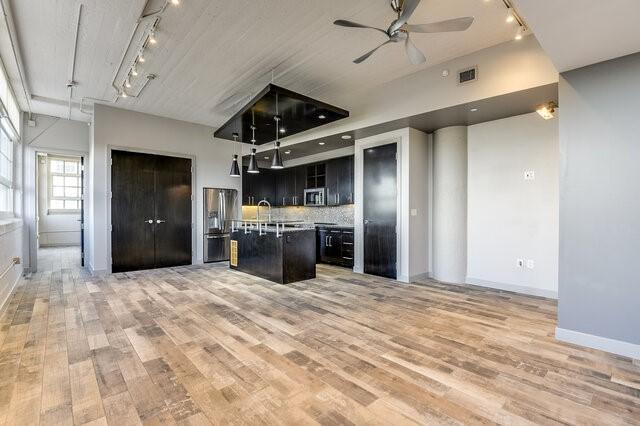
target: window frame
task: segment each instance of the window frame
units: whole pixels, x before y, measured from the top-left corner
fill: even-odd
[[[47,214],[49,215],[56,214],[77,214],[81,213],[83,195],[82,178],[82,163],[80,158],[54,155],[47,155]],[[72,188],[77,188],[79,192],[78,197],[60,196],[53,196],[53,177],[62,177],[63,179],[67,177],[76,177],[78,180],[78,186]],[[65,166],[63,172],[53,172],[51,165],[52,160],[53,161],[72,162],[77,163],[77,173],[67,173]],[[79,207],[76,209],[61,209],[51,208],[51,201],[55,200],[64,202],[66,201],[77,201]],[[64,184],[62,187],[67,188]]]
[[[0,138],[4,138],[8,143],[10,148],[9,157],[8,157],[0,151],[0,156],[7,158],[9,165],[9,177],[8,179],[0,175],[0,186],[5,187],[8,191],[8,210],[0,210],[0,219],[10,218],[14,217],[15,208],[14,203],[15,177],[15,157],[16,143],[5,130],[1,125],[0,128]]]

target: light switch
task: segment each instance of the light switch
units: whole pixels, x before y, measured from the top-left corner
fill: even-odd
[[[412,217],[413,216],[417,216],[418,213],[417,209],[411,209],[410,213]]]
[[[534,269],[534,265],[535,266],[534,260],[529,259],[528,261],[527,259],[526,265],[528,269]]]
[[[532,170],[528,170],[524,172],[524,179],[527,180],[535,180],[535,171]]]

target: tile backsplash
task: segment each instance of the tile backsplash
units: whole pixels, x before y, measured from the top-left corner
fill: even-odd
[[[354,205],[345,205],[343,206],[321,207],[272,207],[272,220],[295,220],[313,223],[335,223],[341,225],[353,225],[354,221]],[[242,206],[243,219],[255,219],[257,215],[257,207],[253,206]],[[266,214],[266,209],[261,209],[261,214]]]

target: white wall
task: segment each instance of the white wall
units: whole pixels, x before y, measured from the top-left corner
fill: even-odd
[[[50,213],[48,208],[49,202],[48,161],[46,156],[38,156],[38,240],[39,246],[61,246],[80,245],[81,227],[80,220],[81,216],[80,213]]]
[[[213,187],[237,189],[241,198],[241,179],[228,176],[232,155],[237,149],[233,142],[213,139],[213,129],[209,127],[101,105],[95,105],[94,116],[91,175],[94,183],[92,190],[92,220],[89,231],[92,236],[90,248],[91,258],[89,267],[95,271],[107,271],[110,267],[108,221],[110,206],[107,196],[110,171],[108,160],[108,149],[125,148],[142,152],[151,152],[169,155],[193,156],[195,160],[193,165],[195,177],[194,193],[195,225],[194,262],[198,263],[202,262],[203,251],[202,206],[202,187]]]
[[[559,118],[546,121],[534,113],[480,124],[468,127],[468,190],[467,283],[481,285],[556,298],[558,285],[559,181]],[[534,269],[521,268],[517,267],[517,259],[534,260]],[[524,173],[527,169],[535,172],[535,180],[524,180]]]
[[[445,282],[454,283],[464,283],[466,275],[467,247],[467,126],[456,126],[437,130],[433,136],[433,229],[432,233],[433,251],[433,265],[432,274],[435,279]]]
[[[35,115],[36,127],[30,127],[24,124],[23,129],[24,150],[23,154],[24,168],[24,231],[25,237],[24,246],[24,269],[37,270],[37,222],[38,216],[36,210],[37,185],[36,176],[37,161],[36,156],[38,152],[84,156],[85,160],[85,169],[90,160],[89,150],[90,146],[91,129],[87,123],[42,115]],[[90,213],[86,207],[87,205],[88,190],[91,185],[89,174],[85,172],[85,186],[84,190],[85,202],[85,225],[90,219]],[[88,246],[89,235],[85,231],[85,247]],[[27,121],[23,116],[23,124]]]
[[[16,256],[21,256],[23,251],[23,232],[21,220],[14,221],[0,220],[0,274],[5,274],[0,276],[0,309],[4,307],[7,300],[10,294],[22,273],[23,265],[12,265],[12,258]]]
[[[410,127],[409,131],[408,150],[404,150],[409,158],[403,159],[403,164],[408,164],[408,173],[404,175],[407,181],[403,183],[403,188],[409,196],[403,198],[403,204],[402,213],[405,217],[405,221],[408,225],[407,233],[408,237],[406,251],[408,255],[408,263],[407,268],[410,281],[415,279],[429,276],[431,272],[430,257],[430,242],[431,206],[433,186],[432,175],[432,165],[433,141],[432,136]]]

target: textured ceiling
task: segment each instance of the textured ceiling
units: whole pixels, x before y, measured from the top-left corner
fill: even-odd
[[[139,98],[119,99],[116,105],[123,108],[217,127],[229,118],[242,101],[262,88],[271,80],[271,69],[278,85],[348,109],[351,104],[350,94],[370,90],[383,83],[437,64],[511,39],[516,29],[505,23],[505,10],[501,1],[459,0],[423,0],[413,16],[412,23],[423,23],[468,15],[477,17],[474,25],[465,33],[414,35],[413,40],[428,58],[427,64],[415,67],[409,63],[399,45],[386,46],[363,65],[354,65],[352,60],[384,41],[384,36],[374,31],[342,28],[332,25],[333,20],[341,18],[386,28],[394,17],[387,0],[236,0],[232,1],[198,0],[182,0],[179,6],[169,6],[163,15],[157,33],[158,44],[147,50],[145,63],[131,90],[137,92],[147,73],[157,74],[158,78],[150,83]],[[145,0],[10,0],[26,73],[26,79],[32,95],[34,112],[65,116],[76,22],[79,3],[83,4],[75,71],[74,118],[87,120],[88,116],[76,110],[83,97],[113,101],[117,95],[111,84],[138,17],[145,5]],[[144,23],[133,39],[136,47],[146,27]],[[161,0],[151,0],[147,12],[163,4]],[[131,60],[136,51],[131,48],[124,63]],[[125,76],[122,71],[115,80],[120,84]]]

